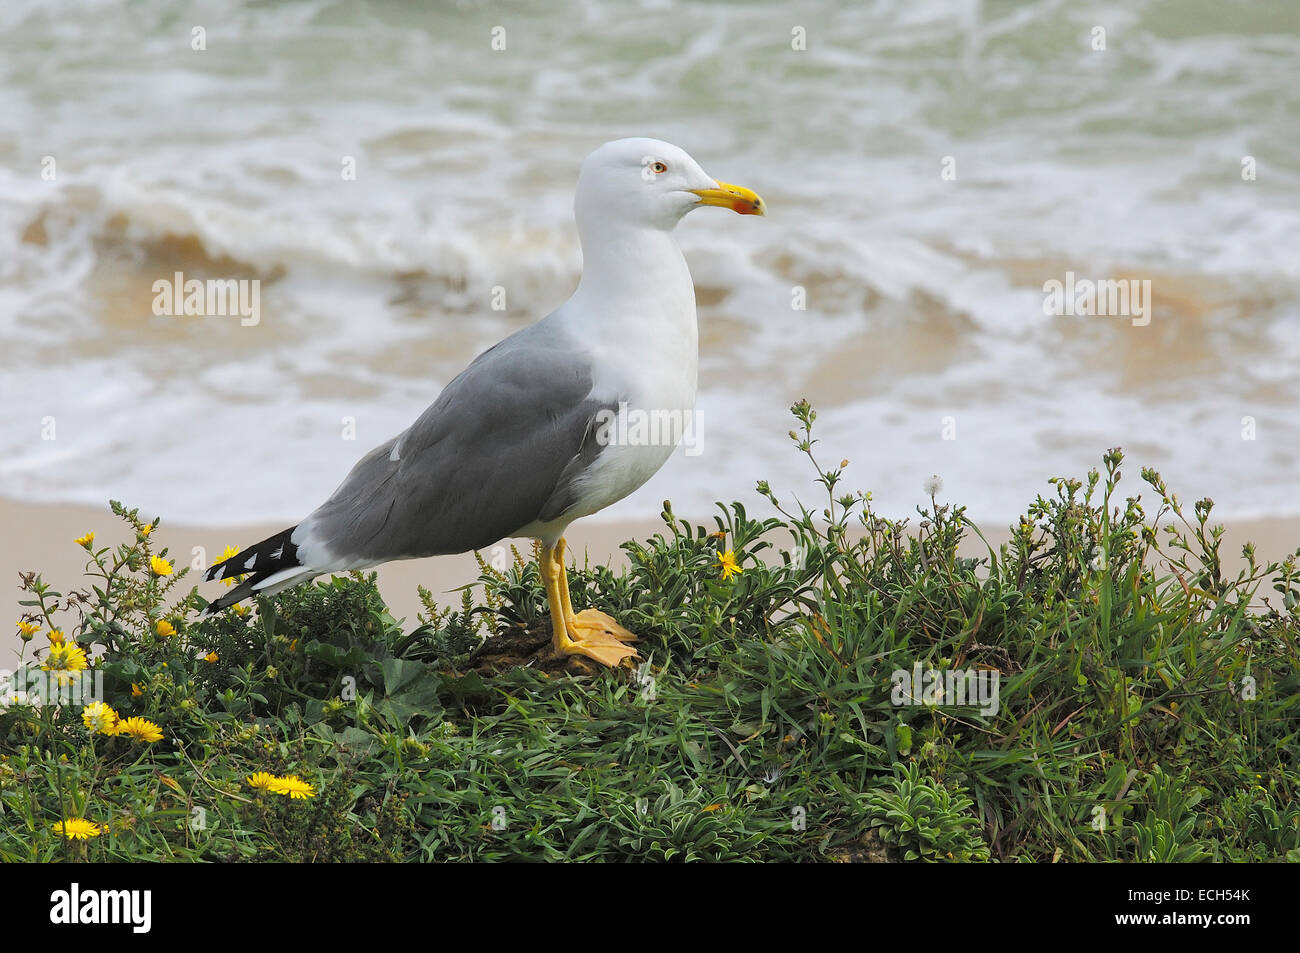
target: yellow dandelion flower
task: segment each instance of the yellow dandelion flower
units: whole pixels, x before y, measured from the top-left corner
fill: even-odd
[[[153,742],[162,740],[164,736],[159,726],[153,722],[141,717],[132,717],[119,721],[116,734],[127,736],[137,741],[146,742]]]
[[[87,839],[101,835],[101,829],[99,825],[81,818],[70,818],[63,821],[55,822],[52,826],[55,831],[70,840]]]
[[[728,550],[718,555],[718,564],[724,580],[728,580],[734,575],[738,575],[743,572],[738,563],[733,550]]]
[[[155,555],[150,558],[150,567],[154,574],[160,576],[165,576],[170,575],[173,571],[173,565],[165,559]]]
[[[88,531],[86,534],[73,541],[78,545],[88,548],[92,545],[96,534],[92,531]]]
[[[272,781],[270,789],[275,793],[281,794],[294,799],[306,799],[315,796],[315,791],[312,785],[293,775],[284,777],[277,777]]]
[[[218,660],[218,654],[214,651],[204,656],[204,661],[211,663],[216,663]]]
[[[85,652],[76,644],[59,641],[52,644],[45,663],[41,666],[42,670],[55,672],[59,686],[72,682],[75,673],[83,671],[87,668],[88,662]]]
[[[249,786],[255,789],[268,791],[272,791],[277,780],[275,776],[267,772],[255,772],[246,779]]]
[[[133,697],[141,697],[144,693],[143,689],[136,683],[133,682],[131,685],[131,692]]]
[[[119,716],[111,707],[102,702],[96,701],[85,706],[82,713],[83,724],[93,732],[111,735],[116,732]]]
[[[231,607],[233,612],[239,616],[247,616],[251,610],[249,606],[240,604]]]
[[[24,641],[29,641],[41,627],[38,623],[32,623],[20,620],[17,625],[20,635]]]
[[[176,628],[167,620],[158,620],[155,626],[155,630],[158,636],[164,637],[168,637],[176,634]]]
[[[46,635],[51,644],[56,644],[63,643],[65,639],[64,634],[61,629],[53,629]]]

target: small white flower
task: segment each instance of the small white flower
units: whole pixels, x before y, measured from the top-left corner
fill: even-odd
[[[943,480],[939,475],[935,474],[928,478],[924,484],[924,490],[926,495],[930,497],[935,497],[943,490]]]

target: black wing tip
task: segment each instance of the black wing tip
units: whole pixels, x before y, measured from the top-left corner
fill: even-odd
[[[210,602],[203,612],[203,617],[211,617],[255,594],[254,590],[255,580],[250,580],[242,583],[229,592]]]
[[[239,601],[243,596],[226,602],[246,585],[258,582],[286,568],[301,565],[297,559],[297,547],[291,540],[292,533],[297,529],[295,525],[273,535],[208,568],[204,573],[204,581],[210,582],[245,575],[249,577],[243,584],[210,605],[218,606],[213,612]],[[249,559],[254,559],[254,568],[242,568]]]

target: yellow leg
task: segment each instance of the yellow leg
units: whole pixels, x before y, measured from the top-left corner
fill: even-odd
[[[559,569],[560,591],[562,598],[562,607],[566,620],[575,616],[571,601],[571,595],[567,578],[567,570],[565,564],[565,557],[566,545],[565,540],[561,537],[552,551],[552,557]]]
[[[635,636],[604,613],[591,608],[575,615],[573,611],[563,557],[565,545],[562,539],[553,547],[542,546],[540,567],[546,588],[553,626],[553,646],[558,653],[584,655],[611,667],[616,666],[625,658],[639,658],[638,653],[625,643],[634,640]]]

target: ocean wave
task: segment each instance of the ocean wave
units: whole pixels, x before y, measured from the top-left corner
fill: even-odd
[[[610,519],[672,498],[696,509],[750,491],[757,476],[800,487],[808,474],[784,445],[789,403],[805,395],[822,407],[826,438],[883,506],[909,512],[921,480],[936,471],[973,511],[1009,518],[1045,477],[1093,466],[1106,446],[1124,442],[1185,492],[1214,494],[1229,513],[1297,512],[1300,291],[1299,29],[1268,3],[1232,10],[1209,0],[1144,0],[1104,15],[1046,0],[1015,4],[870,2],[764,6],[576,3],[531,7],[360,5],[327,0],[234,7],[206,24],[206,50],[191,48],[197,14],[157,0],[50,5],[19,0],[0,7],[0,342],[6,353],[0,396],[19,411],[0,423],[0,494],[97,503],[112,493],[188,520],[292,519],[333,486],[360,452],[403,428],[477,352],[563,302],[582,270],[570,205],[578,161],[598,143],[622,134],[651,134],[679,142],[716,174],[762,191],[771,211],[763,222],[697,212],[677,232],[695,275],[701,320],[701,407],[713,414],[708,467],[678,459]],[[261,321],[154,314],[154,281],[185,277],[259,280]],[[1151,322],[1044,314],[1045,283],[1067,277],[1152,282]],[[45,416],[59,421],[58,441],[36,440]],[[342,417],[356,419],[357,443],[338,438]],[[958,440],[940,439],[942,417],[956,419]],[[490,48],[493,27],[504,26],[508,49]],[[1107,50],[1092,49],[1096,27],[1107,29]]]

